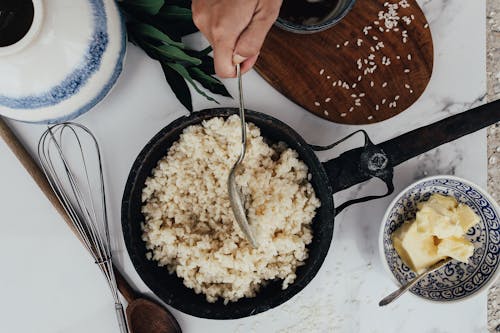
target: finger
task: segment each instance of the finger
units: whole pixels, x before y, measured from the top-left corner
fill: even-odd
[[[278,16],[279,10],[279,6],[276,5],[277,1],[273,6],[269,6],[256,12],[252,20],[245,30],[242,33],[238,39],[235,49],[235,54],[248,58],[258,55],[267,34]]]
[[[222,78],[228,78],[236,76],[235,66],[233,64],[233,56],[234,44],[229,41],[223,41],[221,42],[216,42],[213,44],[214,56],[214,60],[215,70],[217,75]]]
[[[258,58],[258,54],[256,55],[251,57],[245,60],[241,65],[241,70],[242,74],[246,73],[247,72],[253,67],[256,62]]]

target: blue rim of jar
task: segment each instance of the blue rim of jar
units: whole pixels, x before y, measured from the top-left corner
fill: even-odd
[[[296,24],[278,17],[274,25],[283,30],[290,32],[301,34],[310,34],[323,31],[328,29],[332,27],[342,20],[351,10],[357,0],[350,0],[345,4],[343,8],[338,15],[330,18],[319,24],[313,25],[304,25]]]

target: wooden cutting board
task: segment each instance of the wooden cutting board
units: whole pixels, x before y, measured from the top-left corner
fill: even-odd
[[[290,99],[316,115],[334,122],[346,124],[367,124],[382,121],[398,114],[408,108],[421,96],[431,77],[433,65],[433,48],[431,31],[423,13],[415,0],[358,0],[351,11],[340,23],[325,31],[306,35],[291,33],[273,26],[263,46],[256,69],[269,83]]]

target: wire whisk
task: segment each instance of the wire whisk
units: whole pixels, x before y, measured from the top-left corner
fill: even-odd
[[[84,126],[74,123],[63,123],[48,127],[39,140],[38,149],[38,155],[43,170],[53,190],[69,216],[83,244],[101,270],[109,286],[114,300],[116,313],[121,333],[129,333],[123,306],[119,298],[118,290],[112,266],[111,245],[108,224],[104,179],[100,148],[94,135]]]

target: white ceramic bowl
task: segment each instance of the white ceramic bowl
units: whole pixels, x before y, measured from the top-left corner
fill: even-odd
[[[480,222],[468,231],[466,237],[471,240],[475,248],[473,256],[469,260],[469,265],[454,260],[442,268],[426,277],[410,290],[414,294],[429,300],[447,302],[466,298],[488,289],[498,278],[500,261],[500,209],[492,197],[476,185],[468,181],[452,176],[445,175],[431,177],[420,180],[404,189],[390,204],[383,219],[379,235],[379,253],[384,266],[399,285],[415,278],[416,274],[403,263],[392,244],[391,235],[405,221],[415,217],[417,209],[417,203],[427,200],[434,192],[454,197],[461,203],[468,204],[480,217]]]
[[[0,115],[20,121],[39,123],[53,123],[72,119],[89,110],[105,97],[116,81],[121,72],[126,46],[125,28],[115,1],[111,0],[32,0],[34,11],[33,22],[27,34],[16,43],[8,46],[0,47]]]

